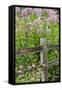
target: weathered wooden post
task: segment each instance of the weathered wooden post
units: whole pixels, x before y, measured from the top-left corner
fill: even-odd
[[[43,48],[43,49],[40,53],[40,63],[42,66],[41,71],[42,69],[41,74],[41,80],[44,81],[48,81],[48,62],[47,49],[47,42],[45,38],[41,38],[40,40],[40,44]]]

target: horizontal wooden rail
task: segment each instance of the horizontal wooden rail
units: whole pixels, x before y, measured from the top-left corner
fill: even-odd
[[[42,48],[40,45],[39,47],[31,48],[22,49],[17,51],[16,52],[16,56],[18,56],[26,54],[33,52],[39,52],[43,49]]]
[[[49,61],[48,66],[48,68],[50,68],[59,64],[59,58],[58,58],[55,60]]]
[[[16,51],[16,56],[19,56],[27,54],[33,52],[39,52],[43,50],[43,47],[42,46],[38,46],[40,47],[30,48],[23,49]],[[47,46],[48,50],[55,48],[59,48],[59,45],[55,45],[53,46],[52,44],[51,46]]]
[[[59,49],[59,45],[49,45],[47,46],[48,50],[53,49]]]

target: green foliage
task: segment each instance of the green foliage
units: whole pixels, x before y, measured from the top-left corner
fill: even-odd
[[[55,45],[59,43],[59,25],[58,23],[54,24],[56,23],[50,23],[50,24],[44,20],[45,21],[41,22],[43,23],[37,26],[35,28],[33,24],[32,29],[33,30],[29,30],[28,28],[27,32],[24,27],[28,22],[26,18],[22,19],[17,13],[16,15],[17,19],[16,20],[16,37],[15,35],[16,39],[15,42],[16,46],[16,50],[20,50],[26,48],[31,48],[35,47],[40,46],[40,38],[46,38],[47,40],[47,44],[50,39],[52,45]],[[16,58],[16,65],[17,69],[18,69],[20,65],[24,66],[24,68],[27,68],[27,64],[28,66],[31,65],[32,65],[32,63],[36,65],[39,65],[40,63],[40,54],[38,53],[29,53],[31,54],[24,55],[17,57]],[[23,77],[17,77],[16,75],[16,81],[17,83],[30,82],[35,82],[40,81],[40,74],[39,72],[38,74],[39,70],[35,70],[34,73],[34,75],[31,71],[30,73],[28,72],[27,71]],[[59,58],[59,55],[58,50],[51,50],[49,51],[48,52],[48,61],[50,61],[57,58],[58,56]],[[54,69],[50,69],[49,72],[49,80],[50,82],[52,78],[55,71]],[[30,13],[30,22],[33,22],[37,17],[36,15],[32,13],[31,15]],[[43,15],[43,19],[45,16],[47,19],[48,15],[47,12],[46,14],[45,12]],[[48,31],[46,34],[46,30],[47,30],[50,29],[50,34]],[[40,32],[37,31],[41,30],[40,31]],[[53,75],[52,73],[53,71]]]
[[[39,68],[34,71],[29,72],[25,72],[25,75],[21,77],[17,77],[16,80],[16,82],[21,83],[27,82],[25,83],[31,82],[35,82],[40,81],[40,75],[41,75],[39,71],[40,71]]]

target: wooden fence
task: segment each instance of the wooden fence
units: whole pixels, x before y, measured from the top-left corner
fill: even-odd
[[[31,53],[36,52],[40,52],[40,66],[42,67],[41,70],[42,68],[41,73],[41,80],[44,81],[48,81],[48,68],[50,68],[51,67],[59,64],[59,58],[55,59],[57,60],[53,60],[49,62],[48,61],[48,55],[47,54],[48,50],[52,49],[56,49],[54,48],[59,49],[59,45],[52,45],[48,46],[50,45],[47,46],[47,42],[45,38],[41,38],[40,41],[40,46],[38,47],[32,48],[28,48],[16,51],[16,56],[19,56]],[[26,70],[27,70],[27,69],[26,68]]]

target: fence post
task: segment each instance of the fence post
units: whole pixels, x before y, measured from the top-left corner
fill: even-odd
[[[42,70],[41,73],[41,80],[44,81],[48,81],[48,63],[47,50],[47,43],[45,38],[41,38],[40,41],[40,45],[43,46],[43,49],[40,53],[40,64],[43,65],[41,64],[45,65],[40,69]]]

